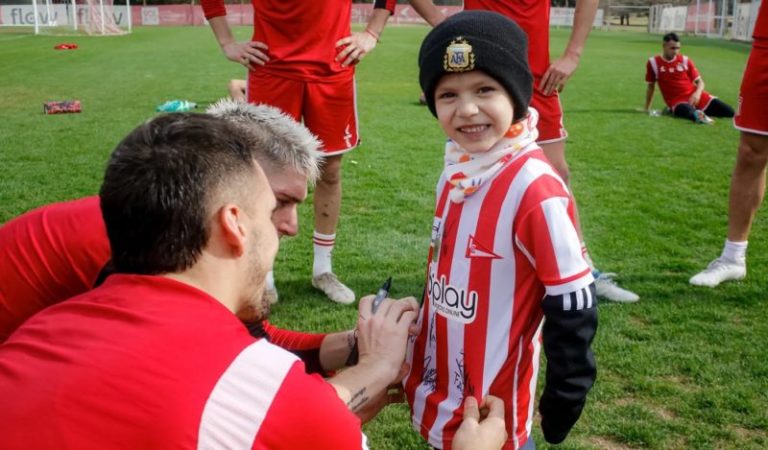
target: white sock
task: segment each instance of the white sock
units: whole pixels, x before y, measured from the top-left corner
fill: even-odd
[[[324,234],[314,231],[313,236],[314,257],[313,268],[313,278],[324,273],[332,272],[332,252],[335,242],[335,233],[330,235]]]
[[[275,290],[275,286],[274,279],[273,271],[269,271],[266,276],[266,286],[268,290]]]
[[[742,242],[731,241],[726,239],[721,257],[728,260],[739,263],[743,263],[745,262],[747,246],[748,246],[748,241],[740,241]]]

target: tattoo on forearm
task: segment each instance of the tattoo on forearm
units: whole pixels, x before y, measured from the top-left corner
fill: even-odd
[[[354,412],[359,410],[370,398],[365,394],[366,389],[365,387],[355,393],[347,404],[349,409]]]

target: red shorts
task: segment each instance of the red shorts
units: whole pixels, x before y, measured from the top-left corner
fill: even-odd
[[[250,103],[262,103],[276,107],[298,120],[303,120],[304,125],[322,141],[325,155],[335,155],[342,154],[355,148],[359,142],[356,102],[356,92],[354,78],[336,82],[326,83],[299,81],[269,74],[263,71],[249,72],[247,97]]]
[[[741,85],[736,114],[734,118],[734,127],[742,131],[764,135],[768,135],[768,48],[753,46],[747,64]]]
[[[563,113],[560,101],[559,94],[556,92],[546,97],[538,88],[540,80],[537,78],[534,83],[534,87],[533,94],[530,105],[538,111],[540,116],[537,128],[539,132],[539,136],[537,140],[537,144],[544,144],[561,141],[567,138],[568,134],[563,125]]]
[[[702,91],[699,101],[695,107],[697,109],[703,111],[707,109],[714,97],[706,91]],[[678,105],[685,104],[689,104],[688,101],[691,96],[685,96],[678,99],[669,109],[673,111]]]

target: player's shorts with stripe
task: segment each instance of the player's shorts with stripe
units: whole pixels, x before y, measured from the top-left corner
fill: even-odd
[[[768,135],[768,46],[764,45],[754,45],[750,54],[742,81],[734,123],[735,128],[745,132]]]
[[[262,103],[277,107],[297,120],[303,120],[304,125],[322,141],[325,155],[335,155],[342,154],[355,148],[359,141],[357,117],[355,80],[351,77],[346,80],[327,82],[314,82],[295,80],[258,71],[248,73],[248,102],[257,104]]]
[[[544,144],[561,141],[567,138],[568,134],[563,125],[563,112],[558,92],[546,96],[539,90],[540,78],[535,78],[533,94],[530,105],[538,111],[540,116],[537,128],[539,132],[539,136],[537,140],[537,144]]]

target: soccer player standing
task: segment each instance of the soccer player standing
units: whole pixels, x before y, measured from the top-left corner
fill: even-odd
[[[528,52],[528,60],[534,80],[531,104],[540,114],[538,143],[552,165],[564,181],[568,184],[570,175],[565,155],[565,141],[568,135],[563,125],[563,112],[559,94],[577,67],[587,39],[592,27],[598,4],[598,0],[576,0],[573,28],[564,54],[554,61],[550,61],[549,46],[549,30],[550,2],[537,0],[464,0],[464,10],[485,10],[499,13],[515,21],[527,34],[530,45]],[[594,266],[583,240],[578,212],[576,208],[576,223],[585,256],[593,271],[598,296],[617,302],[634,302],[639,300],[639,296],[628,290],[621,288],[615,281],[612,273],[602,273]],[[444,19],[443,15],[430,0],[408,0],[414,9],[433,26]]]
[[[764,196],[768,156],[768,2],[762,1],[754,29],[752,47],[742,81],[734,126],[741,131],[736,164],[732,175],[729,199],[728,227],[727,236],[721,256],[710,263],[707,268],[691,278],[690,283],[694,285],[714,287],[725,281],[743,279],[746,275],[746,253],[752,222]]]
[[[342,156],[356,147],[359,142],[355,92],[354,65],[375,47],[391,11],[377,5],[364,32],[351,33],[351,0],[308,1],[296,0],[253,0],[254,16],[254,32],[250,42],[236,42],[226,20],[226,11],[223,0],[202,0],[201,4],[222,51],[227,58],[248,68],[247,95],[249,103],[263,103],[277,107],[305,124],[322,142],[326,158],[314,194],[315,228],[313,238],[314,245],[313,286],[321,290],[333,301],[345,304],[354,302],[355,294],[333,274],[331,254],[334,247],[342,197],[341,180]],[[270,273],[267,294],[274,301],[278,296]]]

